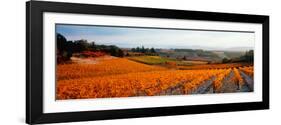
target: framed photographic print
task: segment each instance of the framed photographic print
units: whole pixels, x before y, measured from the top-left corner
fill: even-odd
[[[160,116],[250,110],[269,109],[269,16],[191,11],[129,7],[97,5],[35,1],[30,1],[26,3],[26,21],[26,62],[26,122],[30,124],[112,119]]]

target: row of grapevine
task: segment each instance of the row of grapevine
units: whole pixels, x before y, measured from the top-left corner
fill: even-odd
[[[156,71],[165,70],[167,69],[162,67],[156,66],[152,66],[139,63],[126,59],[120,58],[108,59],[104,58],[106,59],[99,59],[101,60],[96,59],[98,63],[94,64],[81,64],[77,63],[69,64],[64,64],[58,65],[57,70],[57,76],[58,80],[77,79],[89,77],[104,76],[109,75],[124,74],[128,73],[137,72]]]
[[[182,90],[184,94],[188,94],[199,87],[203,84],[208,80],[215,78],[212,84],[215,91],[219,90],[223,86],[225,78],[233,71],[234,75],[233,80],[237,81],[236,83],[242,84],[243,80],[237,68],[220,69],[176,70],[172,70],[157,66],[152,66],[139,63],[122,58],[115,58],[117,59],[103,60],[99,63],[95,64],[68,64],[58,65],[57,72],[57,88],[56,95],[57,99],[72,99],[95,98],[127,97],[134,96],[138,96],[137,92],[143,92],[143,95],[150,96],[156,95],[172,87],[182,84],[183,86]],[[243,67],[238,69],[248,74],[251,72],[251,67]]]
[[[239,86],[239,90],[244,83],[244,81],[237,68],[234,68],[233,71],[234,71],[234,75],[233,79],[234,83],[235,83]]]
[[[238,68],[245,73],[253,78],[254,74],[253,66],[249,66],[251,67],[244,67]]]
[[[223,83],[224,82],[222,82],[227,75],[231,72],[231,69],[226,69],[228,70],[225,70],[221,73],[216,76],[216,78],[213,83],[214,89],[216,91],[217,91],[222,87]]]

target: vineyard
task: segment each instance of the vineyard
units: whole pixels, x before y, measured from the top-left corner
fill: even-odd
[[[247,66],[240,64],[214,66],[214,64],[208,67],[205,65],[198,65],[184,69],[171,69],[155,65],[149,65],[125,58],[112,57],[92,59],[92,63],[79,63],[79,62],[68,64],[59,64],[57,67],[57,99],[75,99],[98,98],[124,97],[141,96],[173,95],[192,94],[217,93],[240,92],[248,92],[253,91],[253,79],[254,75],[253,70],[253,66],[249,65]]]

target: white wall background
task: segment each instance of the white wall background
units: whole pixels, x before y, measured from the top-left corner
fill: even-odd
[[[193,115],[171,116],[161,117],[112,120],[85,122],[67,123],[63,123],[60,125],[70,125],[74,124],[81,125],[88,125],[92,124],[101,125],[115,124],[120,125],[128,125],[132,124],[136,125],[153,124],[169,125],[172,124],[176,125],[181,124],[194,124],[198,125],[205,124],[227,125],[248,124],[261,124],[280,123],[281,109],[281,84],[279,80],[281,79],[281,60],[280,56],[281,50],[280,32],[281,24],[281,8],[278,0],[164,0],[94,0],[58,0],[56,1],[73,2],[80,2],[97,4],[116,5],[131,6],[144,7],[163,8],[189,10],[210,11],[222,12],[270,15],[270,65],[271,103],[271,109],[269,110],[251,111],[220,113]],[[0,56],[0,97],[1,101],[0,106],[0,125],[4,124],[17,125],[24,124],[25,114],[25,0],[2,0],[0,6]]]

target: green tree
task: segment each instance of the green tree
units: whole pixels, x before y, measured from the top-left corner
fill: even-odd
[[[222,63],[229,63],[230,61],[231,60],[227,58],[223,58],[222,61]]]
[[[155,49],[152,47],[150,50],[151,53],[156,53]]]
[[[241,62],[242,61],[249,62],[253,62],[254,60],[254,51],[252,50],[248,50],[250,51],[246,51],[244,55],[240,57]]]
[[[67,41],[65,37],[59,33],[57,33],[56,36],[57,45],[57,49],[60,51],[66,50],[67,45]]]
[[[118,51],[118,55],[116,56],[120,57],[124,57],[124,53],[120,48]]]
[[[57,50],[57,59],[58,63],[62,63],[69,60],[73,53],[73,42],[71,41],[67,41],[67,40],[64,36],[59,33],[56,34]]]
[[[144,46],[142,46],[140,52],[145,53],[145,49]]]
[[[140,49],[141,51],[140,47],[137,47],[136,50],[136,52],[141,52]]]
[[[81,52],[87,50],[89,50],[90,46],[90,44],[86,41],[88,40],[80,39],[82,40],[78,40],[74,41],[74,48],[73,48],[75,52]]]
[[[136,52],[136,48],[132,48],[131,50],[132,52]]]

